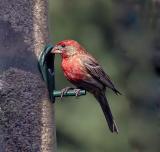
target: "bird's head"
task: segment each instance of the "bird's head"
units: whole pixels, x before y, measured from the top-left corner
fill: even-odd
[[[62,58],[66,58],[76,55],[77,53],[81,53],[85,51],[84,50],[78,42],[73,40],[63,40],[65,41],[58,42],[55,46],[51,52],[57,54],[61,54]]]

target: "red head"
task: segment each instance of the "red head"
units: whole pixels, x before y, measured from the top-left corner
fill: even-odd
[[[55,47],[54,47],[52,52],[56,54],[62,54],[60,55],[64,58],[67,58],[77,54],[77,53],[81,53],[85,51],[77,41],[71,40],[65,40],[63,41],[62,41],[56,44]]]

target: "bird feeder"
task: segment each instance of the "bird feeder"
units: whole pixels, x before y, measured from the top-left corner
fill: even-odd
[[[52,53],[51,52],[52,48],[53,50],[53,46],[51,45],[47,45],[42,51],[39,58],[38,63],[39,70],[41,74],[43,79],[47,85],[48,90],[50,99],[53,102],[55,102],[55,98],[57,97],[61,97],[61,90],[55,90],[55,76],[54,59],[55,55]],[[76,96],[76,93],[73,88],[72,90],[67,91],[63,96],[65,97],[70,96]],[[79,92],[79,96],[84,95],[86,95],[86,91],[84,90],[80,90]]]

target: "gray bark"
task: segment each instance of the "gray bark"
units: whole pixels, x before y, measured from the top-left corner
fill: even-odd
[[[37,66],[37,59],[40,52],[46,43],[48,43],[48,16],[47,12],[48,8],[48,2],[45,0],[0,0],[0,152],[47,152],[56,152],[55,124],[54,119],[54,105],[49,101],[46,87],[44,83],[41,79]]]

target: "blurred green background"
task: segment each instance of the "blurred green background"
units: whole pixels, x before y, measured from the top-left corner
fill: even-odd
[[[121,96],[117,96],[112,92],[108,90],[106,93],[114,116],[120,131],[119,135],[110,133],[104,117],[100,108],[94,97],[89,94],[80,98],[71,97],[63,98],[63,100],[57,99],[56,106],[57,139],[58,145],[58,152],[127,152],[131,151],[136,152],[160,152],[160,64],[160,0],[80,0],[50,0],[49,5],[50,38],[54,44],[59,41],[66,39],[74,39],[78,41],[92,54],[96,57],[106,71],[111,77],[116,86],[124,94]],[[56,87],[60,89],[66,86],[71,86],[64,77],[60,67],[60,57],[56,56]]]

